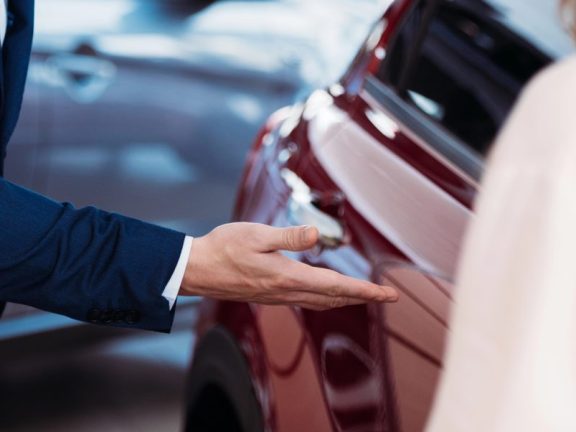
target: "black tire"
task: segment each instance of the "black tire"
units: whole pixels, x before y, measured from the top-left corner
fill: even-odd
[[[247,363],[231,334],[221,327],[216,327],[207,332],[199,343],[189,377],[188,394],[185,427],[185,432],[263,432],[263,425],[261,411],[254,392]]]

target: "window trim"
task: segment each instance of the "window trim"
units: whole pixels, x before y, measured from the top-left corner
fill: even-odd
[[[440,0],[416,0],[410,5],[409,9],[404,15],[399,23],[394,30],[394,34],[392,35],[388,44],[387,51],[395,51],[401,31],[412,17],[418,7],[422,3],[428,3],[423,7],[421,19],[416,23],[417,29],[415,32],[413,44],[408,48],[399,73],[398,82],[389,84],[393,87],[399,89],[403,87],[406,75],[412,68],[412,66],[419,52],[425,36],[427,32],[428,24]],[[387,55],[382,61],[379,69],[389,70],[389,64],[392,56]],[[385,80],[389,81],[388,71],[384,76]]]
[[[430,119],[423,113],[403,100],[396,92],[373,75],[366,76],[364,88],[375,100],[402,124],[413,132],[436,151],[460,169],[472,179],[476,181],[480,180],[483,171],[484,159],[472,150],[461,140],[453,135]]]

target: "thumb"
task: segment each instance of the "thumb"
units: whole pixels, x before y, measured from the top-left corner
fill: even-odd
[[[319,235],[317,228],[310,226],[297,226],[299,227],[276,228],[272,228],[269,245],[269,250],[278,250],[301,251],[313,248],[318,241]]]

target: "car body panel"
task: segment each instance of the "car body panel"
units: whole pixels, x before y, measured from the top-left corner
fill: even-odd
[[[248,161],[238,199],[234,218],[282,226],[291,224],[289,204],[293,191],[282,178],[282,170],[290,170],[309,187],[318,207],[343,223],[346,242],[335,250],[326,249],[289,255],[301,261],[329,268],[357,278],[392,284],[406,296],[397,308],[373,305],[352,307],[320,313],[297,309],[250,306],[256,317],[262,309],[267,321],[251,318],[252,332],[264,335],[262,359],[247,353],[250,364],[268,364],[254,372],[254,380],[269,430],[304,430],[379,431],[403,429],[409,431],[421,430],[429,411],[441,364],[450,294],[434,280],[452,276],[455,259],[473,195],[474,182],[463,178],[390,115],[386,117],[385,111],[364,91],[351,100],[336,87],[311,94],[304,107],[297,106],[274,117],[259,137]],[[273,365],[301,355],[301,361],[280,376]],[[308,419],[310,424],[294,424],[295,419]],[[357,58],[357,68],[370,63]],[[421,225],[422,231],[410,231],[412,225]],[[435,248],[437,240],[445,243],[445,248]],[[225,320],[231,332],[236,324]],[[421,214],[430,215],[428,220],[420,220]],[[268,382],[267,391],[260,390]],[[445,229],[452,224],[456,229]]]
[[[362,279],[393,286],[402,294],[398,304],[354,306],[320,313],[296,308],[243,305],[209,301],[212,309],[200,318],[199,336],[212,325],[224,323],[245,349],[267,430],[397,431],[418,432],[424,429],[441,372],[458,257],[482,171],[485,147],[471,145],[456,131],[440,126],[442,108],[436,101],[415,92],[398,93],[381,71],[394,51],[400,28],[409,25],[417,0],[398,0],[386,11],[340,81],[312,94],[306,101],[274,114],[259,134],[247,161],[234,212],[234,219],[283,226],[317,222],[322,235],[325,222],[342,237],[322,237],[323,245],[311,251],[287,254],[294,259]],[[497,130],[525,82],[536,71],[570,49],[550,13],[554,6],[548,2],[547,9],[507,0],[485,1],[426,2],[447,20],[430,24],[429,40],[424,38],[422,53],[446,66],[447,62],[429,53],[430,44],[438,46],[446,35],[441,25],[455,25],[456,35],[447,43],[452,49],[462,47],[462,42],[487,50],[488,56],[478,63],[480,57],[465,58],[456,79],[467,84],[474,77],[482,85],[470,89],[469,104],[484,103],[476,113],[488,113],[483,137]],[[537,23],[542,32],[526,27],[526,20]],[[244,321],[228,319],[241,309]],[[455,51],[438,50],[452,60]],[[508,64],[501,53],[516,59]],[[539,21],[546,9],[546,25]],[[400,60],[410,63],[413,53]],[[429,26],[423,18],[417,26]]]

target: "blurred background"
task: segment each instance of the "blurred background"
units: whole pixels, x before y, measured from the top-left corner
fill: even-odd
[[[313,89],[333,83],[343,73],[375,20],[382,14],[389,0],[254,0],[250,1],[150,0],[36,0],[36,34],[20,123],[8,148],[7,179],[51,197],[80,206],[93,205],[200,236],[229,219],[244,159],[256,133],[272,111],[306,97]],[[0,430],[6,431],[101,431],[179,431],[184,386],[194,340],[195,300],[180,303],[173,333],[164,335],[83,325],[61,317],[10,304],[0,324]]]

